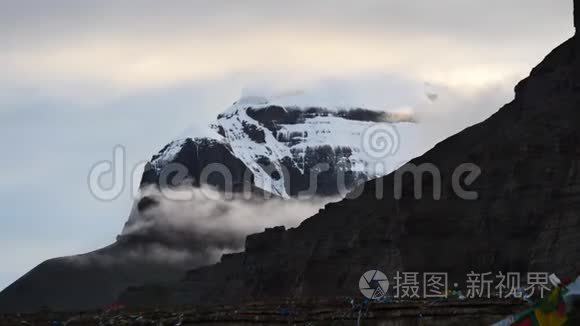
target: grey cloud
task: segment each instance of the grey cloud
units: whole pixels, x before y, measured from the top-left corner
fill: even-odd
[[[402,33],[431,33],[469,39],[487,38],[502,39],[517,37],[536,37],[572,28],[572,1],[534,0],[514,0],[510,1],[494,0],[483,1],[473,0],[411,1],[395,0],[371,0],[359,1],[341,0],[280,2],[263,0],[237,1],[170,1],[161,3],[157,1],[66,1],[60,0],[43,2],[29,1],[7,1],[0,3],[0,20],[4,24],[3,35],[11,37],[12,42],[27,43],[27,38],[19,40],[18,36],[30,37],[40,42],[76,35],[80,38],[116,32],[141,37],[148,34],[161,34],[172,38],[191,29],[200,28],[206,33],[235,32],[283,25],[287,28],[300,29],[304,26],[343,31],[366,32],[380,34],[384,31]]]
[[[58,0],[49,2],[0,2],[0,20],[5,28],[0,29],[0,68],[3,72],[0,82],[34,91],[62,92],[69,97],[99,98],[94,89],[113,94],[129,90],[166,87],[193,80],[219,79],[230,74],[280,72],[288,77],[312,81],[324,76],[349,75],[370,71],[405,73],[415,77],[436,76],[440,81],[450,75],[450,83],[460,84],[472,77],[486,83],[504,72],[521,71],[541,58],[545,52],[572,34],[571,1],[528,0],[508,1],[463,1],[453,0],[431,1],[350,1],[346,0],[328,1],[174,1],[162,3],[155,1],[92,1],[78,2]]]
[[[120,253],[135,258],[188,260],[194,257],[198,264],[206,264],[214,262],[222,253],[242,251],[246,235],[262,231],[266,228],[283,225],[287,227],[294,227],[315,213],[333,198],[315,198],[308,200],[261,199],[257,198],[250,200],[240,198],[226,199],[218,192],[210,188],[196,188],[184,187],[172,190],[171,196],[153,187],[142,189],[141,198],[146,197],[152,199],[156,204],[140,212],[134,206],[128,221],[119,238],[122,243],[140,243],[139,249]]]

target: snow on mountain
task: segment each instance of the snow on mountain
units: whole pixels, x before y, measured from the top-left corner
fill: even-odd
[[[234,155],[240,159],[253,173],[255,177],[254,184],[260,188],[282,197],[289,197],[288,191],[285,188],[284,179],[273,177],[282,175],[282,168],[281,164],[283,159],[293,157],[289,147],[280,142],[264,127],[248,116],[247,112],[248,104],[243,102],[232,105],[223,115],[218,118],[217,126],[223,130],[225,140],[230,146]],[[261,157],[267,157],[273,165],[274,171],[268,171],[258,163]],[[273,173],[278,171],[278,175]]]
[[[159,156],[151,161],[153,167],[160,170],[165,166],[170,163],[181,150],[184,144],[186,139],[179,139],[169,143],[161,152]]]
[[[258,97],[245,97],[236,102],[223,113],[219,115],[216,122],[211,125],[216,134],[211,138],[203,138],[224,146],[252,172],[254,185],[273,194],[286,198],[296,195],[296,189],[289,189],[289,182],[297,182],[287,178],[302,179],[299,183],[310,182],[312,173],[331,173],[325,177],[329,179],[342,173],[348,175],[346,187],[351,188],[356,183],[380,176],[390,172],[419,153],[415,153],[414,139],[417,132],[417,124],[409,114],[401,114],[355,108],[295,106]],[[187,144],[187,139],[178,139],[166,146],[151,162],[152,167],[158,172],[169,163],[174,161]],[[310,185],[300,185],[300,189],[306,188]],[[194,142],[203,141],[197,137]]]

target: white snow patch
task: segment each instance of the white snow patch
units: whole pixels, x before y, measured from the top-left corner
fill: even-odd
[[[186,139],[178,139],[180,140],[175,140],[170,143],[169,144],[166,149],[164,149],[156,159],[151,161],[151,164],[158,170],[165,166],[167,164],[173,161],[178,153],[180,152],[182,148],[185,143]]]

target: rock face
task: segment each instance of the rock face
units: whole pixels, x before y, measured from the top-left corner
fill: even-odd
[[[172,142],[162,149],[159,154],[153,156],[150,162],[146,168],[142,177],[141,185],[145,186],[154,184],[159,186],[161,175],[165,172],[168,176],[168,180],[165,186],[172,185],[170,165],[181,166],[185,167],[188,175],[183,178],[191,178],[192,185],[200,186],[201,175],[204,168],[212,164],[222,164],[231,172],[232,176],[231,185],[236,186],[243,185],[244,181],[251,182],[251,174],[244,180],[245,165],[233,155],[226,145],[213,139],[201,138],[187,139]],[[223,189],[226,188],[226,181],[217,174],[211,174],[205,179],[206,184]],[[174,154],[170,154],[173,150]]]
[[[580,269],[580,105],[580,49],[577,35],[554,50],[522,81],[515,88],[515,99],[484,122],[470,127],[440,143],[424,155],[410,162],[416,165],[427,163],[435,165],[441,176],[441,199],[434,199],[435,178],[426,175],[419,184],[423,186],[421,198],[415,199],[415,183],[410,174],[402,176],[402,198],[395,199],[396,172],[369,182],[352,194],[354,198],[328,205],[318,214],[306,220],[297,228],[286,230],[278,228],[249,236],[246,242],[246,252],[223,256],[219,264],[190,271],[183,280],[153,295],[147,287],[133,288],[126,292],[122,300],[129,304],[189,304],[235,302],[253,299],[359,296],[358,280],[365,271],[377,268],[392,277],[396,271],[449,273],[449,282],[464,283],[468,272],[555,272],[559,275],[574,274]],[[462,186],[467,190],[477,192],[477,200],[464,200],[453,189],[453,174],[462,163],[473,163],[481,169],[481,176]],[[378,185],[382,185],[382,198],[377,200]]]
[[[578,13],[578,11],[580,7],[580,1],[578,0],[574,0],[574,24],[576,28],[580,27],[580,13]]]

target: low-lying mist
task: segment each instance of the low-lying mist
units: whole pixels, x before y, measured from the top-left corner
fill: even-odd
[[[151,186],[143,189],[133,208],[129,219],[115,245],[122,250],[101,250],[90,255],[78,256],[74,259],[82,263],[90,260],[102,263],[114,263],[118,261],[141,263],[145,262],[184,265],[190,268],[211,264],[218,261],[222,254],[243,251],[246,235],[263,231],[266,227],[282,226],[289,228],[298,226],[302,221],[318,212],[325,204],[340,198],[320,197],[305,199],[284,199],[275,197],[267,199],[257,197],[248,199],[238,195],[228,198],[222,193],[212,188],[183,187],[161,191],[157,187]],[[138,205],[142,201],[147,201],[148,205]]]

